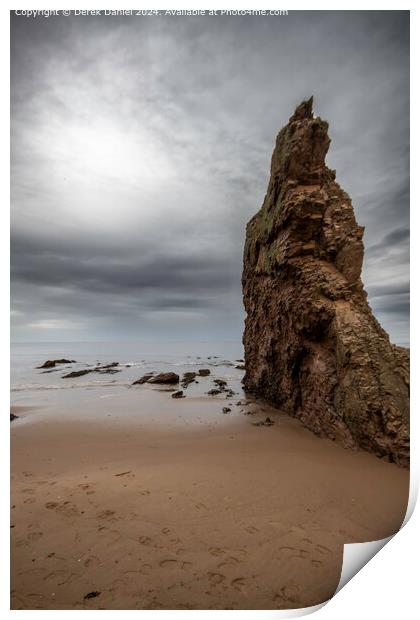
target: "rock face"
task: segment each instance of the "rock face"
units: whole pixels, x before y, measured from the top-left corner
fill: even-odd
[[[263,398],[290,415],[298,418],[316,434],[338,441],[347,447],[364,449],[404,466],[409,465],[409,351],[391,344],[388,336],[372,314],[360,277],[364,252],[362,240],[363,228],[357,225],[350,198],[335,181],[335,173],[324,164],[329,145],[328,123],[312,115],[312,98],[300,104],[286,126],[279,132],[272,158],[270,180],[262,208],[248,223],[244,253],[243,288],[246,317],[244,337],[246,375],[244,379],[245,389]]]

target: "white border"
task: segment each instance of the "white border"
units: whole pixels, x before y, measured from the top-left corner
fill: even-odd
[[[418,388],[413,381],[412,452],[412,463],[410,509],[403,530],[392,538],[391,542],[324,607],[317,613],[317,618],[326,620],[339,618],[353,620],[355,613],[362,614],[365,619],[372,615],[388,620],[411,618],[417,609],[415,576],[417,568],[414,549],[419,548],[419,510],[415,511],[408,523],[409,513],[413,510],[417,495],[418,483],[418,424],[415,419],[416,408],[418,401]],[[0,210],[1,224],[0,262],[3,278],[3,302],[0,306],[3,350],[0,360],[0,380],[3,394],[9,394],[9,364],[8,347],[9,337],[8,294],[9,256],[9,218],[7,206],[9,202],[9,150],[8,146],[9,120],[9,10],[20,9],[67,9],[72,8],[95,9],[147,9],[151,8],[168,9],[256,9],[256,3],[231,1],[227,6],[200,1],[171,3],[162,1],[156,7],[150,2],[124,2],[123,7],[105,0],[101,2],[67,3],[46,1],[41,4],[30,1],[23,3],[10,2],[1,8],[0,32],[2,80],[2,99],[1,120],[3,128],[1,163],[3,202]],[[337,8],[334,2],[323,2],[315,6],[308,2],[296,2],[291,6],[282,5],[278,2],[266,1],[259,9],[306,10],[411,10],[411,80],[411,108],[415,113],[411,114],[412,140],[411,174],[414,180],[419,169],[417,148],[419,103],[415,59],[419,57],[417,12],[412,10],[414,3],[376,2],[352,2],[349,6]],[[8,506],[9,480],[8,473],[9,451],[9,422],[4,411],[1,417],[2,428],[0,449],[4,462],[1,470],[3,495],[6,499],[4,507],[0,514],[3,560],[0,565],[0,609],[3,617],[47,618],[79,617],[85,612],[61,611],[9,611],[9,529]],[[412,189],[413,194],[411,220],[412,251],[411,258],[412,306],[417,309],[418,293],[417,271],[418,225],[417,189],[414,183]],[[229,614],[229,618],[253,617],[258,619],[267,618],[292,617],[297,614],[289,612],[265,611],[190,611],[189,617],[220,617]],[[92,611],[88,613],[104,615],[108,618],[134,617],[151,618],[185,618],[185,611]],[[411,350],[417,352],[418,330],[414,321],[411,333]],[[412,356],[412,376],[420,376],[416,352]],[[296,615],[303,615],[304,609]]]

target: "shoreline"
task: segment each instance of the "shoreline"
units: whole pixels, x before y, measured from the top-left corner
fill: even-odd
[[[107,398],[82,406],[76,399],[72,410],[29,410],[11,426],[12,456],[12,609],[283,609],[316,605],[332,596],[340,578],[343,543],[382,539],[398,530],[404,518],[408,499],[409,472],[365,452],[353,452],[312,434],[301,423],[269,407],[253,404],[255,415],[222,415],[221,410],[227,399],[200,397],[175,400],[156,390],[143,390],[117,399]],[[252,423],[269,415],[276,423],[271,427],[256,427]],[[104,401],[113,413],[105,414]],[[101,594],[85,598],[90,592]]]

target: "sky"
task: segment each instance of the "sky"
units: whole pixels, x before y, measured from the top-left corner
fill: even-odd
[[[326,164],[337,171],[337,181],[351,196],[358,223],[365,226],[365,258],[362,276],[372,309],[395,344],[409,344],[409,12],[322,12],[290,11],[288,16],[260,17],[11,17],[11,147],[12,341],[195,340],[241,340],[244,317],[241,287],[242,255],[247,221],[261,208],[268,182],[270,161],[276,135],[300,101],[314,94],[314,112],[329,122],[331,142]]]

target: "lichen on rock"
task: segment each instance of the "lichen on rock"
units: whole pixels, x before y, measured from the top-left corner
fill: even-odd
[[[356,222],[350,197],[343,191],[335,180],[335,173],[325,165],[325,157],[329,148],[328,123],[312,113],[312,97],[299,105],[287,124],[278,134],[272,158],[269,185],[262,207],[247,225],[242,283],[246,316],[244,337],[245,357],[244,387],[302,421],[309,429],[321,436],[336,440],[347,447],[364,449],[403,466],[409,465],[409,370],[408,351],[393,345],[370,309],[360,276],[364,257],[363,230]]]

